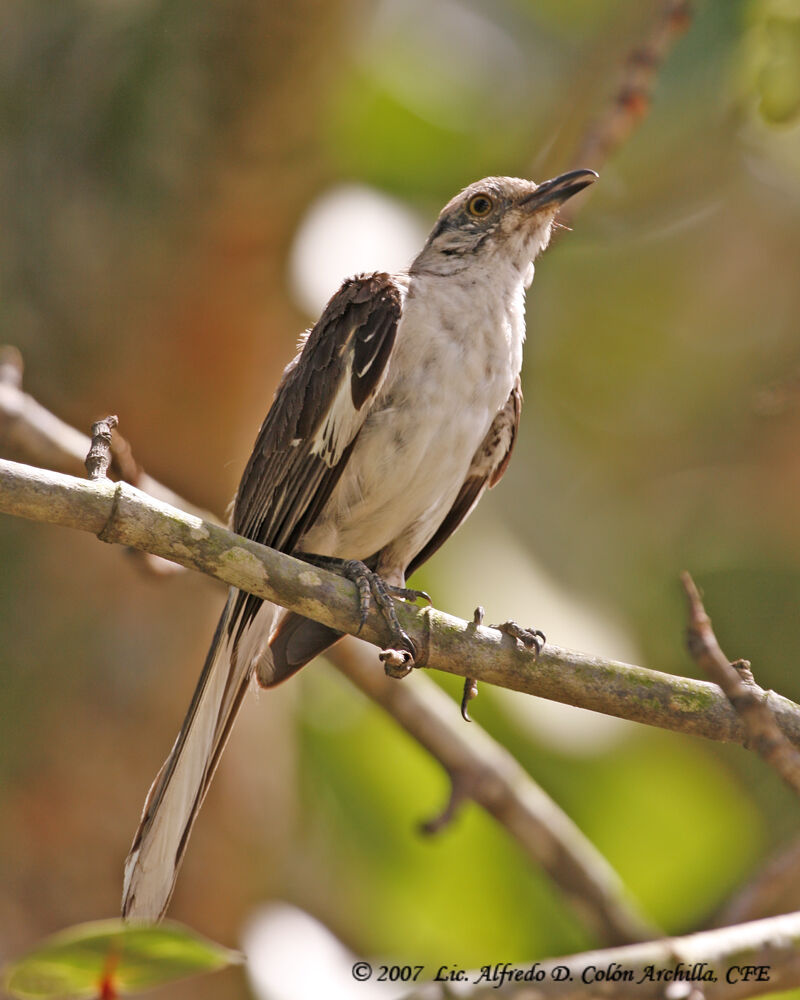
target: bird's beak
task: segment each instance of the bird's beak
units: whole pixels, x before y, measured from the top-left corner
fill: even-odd
[[[541,183],[534,192],[522,198],[520,204],[531,212],[535,212],[548,205],[554,204],[559,205],[594,182],[598,178],[598,174],[590,169],[577,169],[565,173]]]

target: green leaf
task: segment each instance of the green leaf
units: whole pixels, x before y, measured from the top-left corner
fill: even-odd
[[[197,973],[214,971],[241,961],[241,955],[203,938],[179,924],[135,925],[115,919],[77,925],[48,938],[38,947],[6,969],[5,988],[9,994],[22,1000],[37,1000],[94,997],[110,1000],[122,994],[138,992]]]

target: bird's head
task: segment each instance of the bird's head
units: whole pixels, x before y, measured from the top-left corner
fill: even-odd
[[[524,273],[538,254],[547,246],[553,221],[560,204],[595,181],[598,175],[592,170],[576,169],[539,184],[524,179],[505,177],[487,177],[468,186],[444,207],[424,247],[412,265],[411,271],[448,275],[478,266],[491,266],[490,262],[498,257]]]

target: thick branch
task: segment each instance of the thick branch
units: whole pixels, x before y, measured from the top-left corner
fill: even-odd
[[[202,572],[350,634],[358,633],[354,585],[332,574],[233,534],[228,530],[156,500],[124,483],[92,482],[0,460],[0,511],[39,521],[91,531],[105,540],[147,551]],[[429,608],[420,609],[399,603],[398,612],[402,624],[422,652],[420,665],[643,723],[727,742],[745,743],[743,726],[720,689],[710,683],[674,676],[549,645],[538,657],[498,630],[479,626]],[[795,747],[800,745],[800,707],[780,695],[767,694],[777,723]],[[383,646],[387,638],[380,613],[372,610],[360,635],[369,641]]]
[[[432,681],[418,673],[406,683],[398,683],[376,669],[375,657],[366,646],[349,641],[330,649],[325,656],[352,682],[393,716],[449,773],[455,793],[480,805],[506,829],[528,856],[538,863],[604,940],[615,944],[649,939],[659,933],[638,914],[614,870],[557,804],[535,783],[514,757],[476,724],[465,726],[455,710],[451,699]]]
[[[554,997],[566,1000],[594,997],[632,998],[636,1000],[688,1000],[694,986],[706,1000],[733,1000],[800,986],[800,912],[677,938],[671,938],[619,948],[585,953],[518,967],[524,970],[534,968],[543,978],[538,982],[508,981],[499,986],[496,982],[477,981],[481,972],[466,972],[466,981],[459,983],[457,993],[450,992],[448,983],[430,983],[409,995],[407,1000],[446,1000],[454,995],[471,1000],[487,1000],[499,997],[526,1000]],[[711,981],[689,981],[693,968],[696,975],[709,972],[716,978]],[[751,967],[764,968],[764,979],[758,980]],[[683,970],[683,979],[663,974]],[[565,978],[553,978],[563,974],[555,970],[567,970]]]

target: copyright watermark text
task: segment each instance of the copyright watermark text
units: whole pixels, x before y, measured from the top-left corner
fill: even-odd
[[[717,982],[722,979],[729,984],[770,981],[770,965],[734,965],[722,970],[716,970],[707,963],[683,964],[661,968],[654,965],[632,968],[613,962],[603,966],[588,965],[573,969],[566,964],[544,966],[540,963],[519,966],[508,962],[482,966],[479,970],[468,970],[456,965],[446,964],[429,970],[423,965],[372,965],[365,961],[358,961],[352,967],[352,976],[356,981],[415,982],[430,979],[436,982],[463,982],[489,984],[498,989],[507,982],[579,981],[588,984],[602,982],[630,982],[639,984],[649,982]]]

